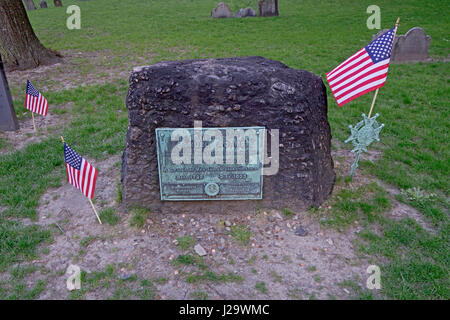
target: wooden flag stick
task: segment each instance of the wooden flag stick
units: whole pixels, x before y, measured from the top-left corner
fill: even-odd
[[[377,88],[374,95],[373,99],[368,116],[368,118],[370,118],[372,113],[377,96],[379,89],[380,88]],[[400,18],[398,18],[395,25],[394,35],[394,39],[395,41],[395,37],[400,20]]]
[[[36,127],[34,115],[34,112],[32,112],[32,117],[34,130],[36,133]]]
[[[370,110],[368,116],[368,118],[370,118],[373,110],[376,99],[379,89],[380,88],[377,88],[374,95]]]
[[[99,216],[94,206],[94,204],[93,204],[91,199],[89,197],[88,199],[96,216],[100,224],[102,224],[102,221],[101,221]]]

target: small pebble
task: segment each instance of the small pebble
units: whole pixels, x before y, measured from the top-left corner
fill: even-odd
[[[199,256],[203,256],[207,255],[207,253],[205,249],[199,244],[198,244],[194,246],[194,250]]]
[[[299,236],[306,236],[308,233],[306,229],[301,226],[300,226],[295,230],[295,234]]]

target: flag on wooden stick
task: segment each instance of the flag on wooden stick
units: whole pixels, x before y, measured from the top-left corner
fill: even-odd
[[[81,191],[84,195],[90,199],[92,199],[95,191],[95,187],[97,176],[97,171],[88,161],[83,158],[76,152],[65,143],[64,144],[64,153],[67,175],[68,182],[74,186]]]
[[[351,168],[350,175],[353,176],[356,169],[362,152],[367,152],[367,147],[374,141],[379,141],[379,134],[385,124],[379,125],[376,119],[379,115],[378,112],[373,118],[371,116],[377,96],[379,88],[385,84],[387,76],[392,49],[400,18],[398,18],[394,27],[387,32],[376,39],[353,55],[331,71],[326,74],[327,80],[338,105],[341,106],[371,91],[376,90],[372,102],[368,115],[362,114],[363,118],[355,127],[350,125],[351,135],[345,142],[352,142],[355,148],[350,152],[356,152],[356,156]]]
[[[45,116],[47,115],[48,107],[48,102],[42,94],[33,86],[29,80],[27,80],[26,96],[25,107],[32,112],[35,113]]]
[[[385,84],[387,76],[393,43],[397,27],[397,25],[360,50],[343,62],[338,66],[326,74],[327,81],[339,107],[365,94],[381,87]]]
[[[64,145],[64,153],[67,175],[68,182],[74,186],[78,189],[87,197],[96,216],[100,224],[103,224],[92,201],[93,195],[94,195],[97,176],[97,171],[88,161],[83,158],[76,152],[66,144],[63,137],[60,137]]]

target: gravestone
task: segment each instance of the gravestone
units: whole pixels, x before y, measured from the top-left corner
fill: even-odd
[[[0,57],[0,130],[7,131],[11,131],[18,130],[19,126],[17,118],[15,112],[12,99],[4,70],[4,68],[1,56]]]
[[[279,16],[278,5],[278,0],[258,0],[258,15],[261,17]]]
[[[211,14],[212,18],[228,18],[232,17],[233,12],[229,9],[228,5],[222,2],[220,2],[217,6],[217,7],[212,10]]]
[[[396,35],[393,45],[392,50],[391,58],[391,62],[395,63],[408,62],[413,62],[426,61],[430,60],[428,53],[431,41],[431,37],[425,33],[423,29],[419,27],[414,27],[408,31],[405,35]],[[388,31],[387,29],[382,30],[372,37],[372,41],[374,40]]]
[[[48,8],[47,4],[45,0],[41,0],[40,3],[40,8]]]
[[[57,7],[62,7],[62,1],[60,0],[54,0],[54,6]]]
[[[237,11],[233,16],[234,18],[249,17],[255,17],[256,15],[256,13],[254,9],[250,7],[246,7],[248,8],[242,8]]]
[[[150,66],[135,68],[131,73],[126,103],[129,116],[126,144],[122,159],[121,177],[122,191],[122,203],[125,209],[135,206],[146,207],[155,212],[214,213],[240,212],[258,207],[271,208],[306,208],[312,205],[320,205],[331,193],[335,178],[330,150],[331,135],[327,115],[327,104],[326,89],[321,78],[307,71],[291,69],[280,62],[258,57],[233,58],[160,62]],[[203,143],[195,143],[195,131],[205,138],[207,130],[228,130],[244,127],[249,130],[267,129],[268,143],[266,149],[272,160],[269,166],[276,167],[269,175],[264,175],[259,182],[254,168],[234,165],[207,165],[204,159],[196,168],[181,164],[177,166],[171,154],[169,143],[177,143],[177,139],[164,135],[181,128],[193,135],[193,151],[199,145],[201,154]],[[174,154],[192,157],[190,148]],[[230,194],[240,195],[242,200],[228,200]],[[189,199],[201,201],[186,201],[186,195],[197,195]],[[195,128],[201,120],[202,129]],[[206,174],[212,181],[203,180]],[[256,146],[249,141],[247,147]],[[259,197],[259,187],[263,191]]]
[[[35,10],[36,8],[36,7],[33,0],[24,0],[25,5],[27,10]]]

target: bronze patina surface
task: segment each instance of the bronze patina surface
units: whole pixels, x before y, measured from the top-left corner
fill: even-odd
[[[223,128],[156,128],[159,179],[161,200],[179,201],[184,200],[253,200],[262,199],[263,174],[262,176],[264,149],[264,127],[227,127]],[[183,158],[184,162],[176,161],[179,157]],[[184,145],[184,149],[180,147],[180,143]],[[207,135],[209,139],[204,139]]]

